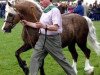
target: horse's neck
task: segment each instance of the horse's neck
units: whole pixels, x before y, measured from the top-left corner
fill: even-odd
[[[40,17],[41,17],[42,11],[40,11],[38,7],[32,4],[34,3],[30,2],[26,2],[28,1],[25,2],[18,5],[16,5],[16,7],[19,12],[21,17],[26,20],[31,22],[35,22],[39,21]],[[31,9],[31,7],[32,7],[32,8]],[[27,10],[26,11],[26,9],[27,9]]]
[[[33,22],[34,23],[39,21],[41,14],[39,15],[35,15],[32,14],[24,16],[24,18],[22,19],[29,21],[29,22]]]
[[[34,37],[39,34],[39,29],[34,28],[26,26],[23,27],[24,35],[27,35],[34,36]]]
[[[31,5],[33,6],[33,3],[29,2],[23,2],[25,3],[21,3],[27,6],[23,7],[20,7],[20,6],[18,7],[16,7],[20,13],[19,13],[21,18],[28,21],[36,23],[34,22],[37,22],[38,19],[38,22],[41,16],[42,12],[41,12],[36,8],[34,6],[34,11],[28,6]],[[33,34],[31,35],[38,33],[39,31],[39,29],[32,28],[27,26],[25,26],[24,29],[24,34],[27,33],[26,31],[28,31],[29,34]],[[19,10],[19,7],[21,8]],[[22,12],[23,9],[24,12]],[[19,5],[15,5],[17,6]],[[21,4],[20,3],[20,5],[21,5]],[[26,9],[27,9],[27,10],[26,11]]]
[[[28,26],[24,26],[23,24],[23,29],[24,33],[27,33],[28,30],[29,35],[30,33],[35,34],[39,32],[39,29],[33,28]],[[23,15],[25,17],[20,18],[20,19],[19,23],[21,20],[26,20],[30,22],[34,22],[35,24],[36,20],[33,19],[35,18],[31,15],[27,16]],[[40,19],[38,18],[37,18],[38,20]]]

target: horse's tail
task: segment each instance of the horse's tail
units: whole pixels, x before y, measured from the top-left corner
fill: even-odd
[[[88,39],[89,41],[90,47],[91,45],[97,54],[98,55],[100,55],[100,43],[97,41],[96,32],[95,28],[91,19],[85,16],[84,17],[87,21],[89,29]]]

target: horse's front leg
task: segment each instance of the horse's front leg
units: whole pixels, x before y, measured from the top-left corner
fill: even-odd
[[[19,65],[23,70],[25,74],[26,75],[30,74],[29,73],[29,70],[27,66],[26,61],[22,60],[20,56],[21,53],[26,51],[32,48],[29,44],[25,44],[21,46],[15,53],[15,55],[18,61]]]

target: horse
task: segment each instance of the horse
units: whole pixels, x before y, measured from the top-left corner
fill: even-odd
[[[90,52],[91,52],[89,48],[87,48],[87,38],[88,38],[91,44],[95,51],[99,56],[100,52],[100,48],[99,43],[97,40],[96,36],[95,27],[93,26],[93,22],[87,17],[83,17],[77,14],[71,14],[65,15],[67,14],[62,14],[62,21],[63,27],[63,31],[61,35],[62,43],[62,48],[64,48],[68,46],[68,48],[72,56],[73,60],[73,62],[72,66],[76,73],[77,75],[77,64],[78,54],[75,47],[75,45],[76,43],[81,50],[82,50],[85,55],[86,59],[85,63],[85,67],[84,70],[89,73],[92,73],[94,71],[94,67],[90,65],[90,61],[89,60],[90,56]],[[32,1],[24,1],[26,2],[19,3],[14,5],[8,2],[6,6],[6,10],[4,26],[3,24],[2,29],[5,32],[11,32],[11,31],[16,25],[20,20],[24,19],[31,22],[36,22],[38,20],[39,22],[40,17],[43,12],[42,13],[40,6],[39,8],[35,1],[30,2]],[[25,61],[21,59],[20,54],[23,52],[25,52],[32,48],[34,48],[35,45],[38,39],[39,35],[39,29],[32,28],[27,26],[23,26],[22,34],[22,38],[24,42],[24,43],[15,53],[15,55],[18,61],[19,65],[23,70],[25,74],[26,75],[28,75],[29,71],[27,65]],[[45,75],[44,69],[43,68],[43,64],[40,68],[40,73],[41,75]]]

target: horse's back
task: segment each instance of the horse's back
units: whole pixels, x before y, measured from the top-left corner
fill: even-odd
[[[80,27],[85,26],[86,28],[88,26],[87,23],[86,19],[83,17],[77,14],[71,13],[73,14],[62,14],[62,19],[64,20],[62,20],[64,25],[66,24],[69,25],[67,24],[75,25],[73,27],[82,26]],[[83,25],[83,24],[84,24],[85,25]],[[78,28],[79,28],[79,27],[78,27]]]
[[[65,45],[65,39],[67,44],[68,42],[68,44],[72,42],[70,41],[77,41],[75,42],[80,41],[83,39],[83,41],[86,41],[89,29],[88,30],[88,25],[86,19],[83,17],[77,14],[62,14],[62,19],[63,23],[62,21],[63,27],[62,40],[62,44],[64,42]]]

